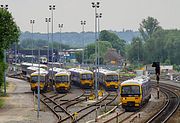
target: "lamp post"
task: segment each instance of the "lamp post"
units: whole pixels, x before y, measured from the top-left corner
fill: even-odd
[[[40,114],[40,46],[38,49],[38,107],[37,114],[37,118],[39,118]],[[47,48],[49,46],[43,46],[43,48]]]
[[[32,62],[31,60],[32,63],[32,67],[33,65],[33,61],[34,63],[33,57],[34,53],[33,52],[34,45],[33,38],[33,26],[35,22],[35,20],[30,20],[30,23],[32,27],[31,26],[32,30],[32,36],[31,34],[32,38],[31,36],[32,40],[32,48],[31,46],[32,50]]]
[[[40,48],[38,48],[38,105],[37,118],[39,118],[40,106]]]
[[[4,70],[4,95],[6,95],[6,70]],[[1,8],[7,10],[8,10],[8,5],[0,5]],[[6,50],[4,48],[4,64],[6,64]]]
[[[17,69],[16,71],[17,67],[16,65],[17,63],[17,42],[15,42],[15,77],[17,74]]]
[[[61,55],[62,50],[62,46],[61,33],[63,26],[63,24],[58,24],[59,28],[59,33],[60,33],[59,37],[60,39],[60,43],[59,54],[59,58],[60,64],[62,62]]]
[[[49,70],[49,24],[51,20],[51,18],[45,18],[45,22],[47,23],[47,35],[48,41],[48,45],[47,58],[48,72]]]
[[[99,7],[100,2],[92,2],[92,6],[95,10],[95,45],[96,43],[97,41],[97,20],[96,16],[97,10],[100,6]],[[98,89],[97,85],[98,87],[97,80],[97,46],[96,44],[95,46],[95,69],[96,67],[95,72],[95,88],[96,98],[98,95]]]
[[[81,21],[82,29],[83,37],[82,35],[83,39],[83,45],[82,58],[82,64],[84,64],[84,58],[85,60],[84,53],[85,47],[84,34],[84,26],[86,25],[86,21],[82,20]]]
[[[53,43],[53,24],[54,18],[53,17],[53,13],[55,9],[55,5],[49,5],[49,9],[51,12],[51,22],[52,26],[51,30],[52,32],[51,36],[52,44],[52,63],[51,68],[52,66],[52,71],[53,71],[53,66],[54,60],[53,56],[54,56]],[[53,76],[53,72],[50,72],[52,73],[51,75],[52,79],[52,84],[53,82]]]
[[[138,68],[140,64],[140,41],[138,41]]]
[[[97,48],[97,62],[98,74],[99,72],[100,60],[100,49],[99,45],[101,44],[99,44],[100,38],[99,34],[100,36],[100,18],[102,17],[102,13],[96,13],[96,17],[98,22],[97,21],[98,25],[98,35]],[[99,80],[99,74],[97,76]],[[98,84],[98,86],[99,86],[99,85]]]

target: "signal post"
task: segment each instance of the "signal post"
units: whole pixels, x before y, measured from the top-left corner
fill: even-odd
[[[153,62],[152,67],[155,67],[156,76],[157,84],[157,99],[159,99],[159,93],[160,89],[159,85],[160,75],[160,62]]]

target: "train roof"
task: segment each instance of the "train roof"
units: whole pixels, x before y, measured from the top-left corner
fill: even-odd
[[[53,67],[53,71],[56,72],[62,72],[67,70],[65,69],[55,67]],[[50,68],[49,71],[52,71],[52,68]]]
[[[40,75],[42,76],[43,74],[44,76],[48,74],[48,71],[44,70],[40,70]],[[39,73],[39,71],[36,71],[32,73],[31,76],[36,75],[38,75]]]
[[[99,72],[106,75],[113,75],[111,74],[115,75],[117,75],[119,74],[115,71],[113,71],[105,69],[99,69]]]
[[[67,71],[63,71],[56,73],[55,76],[62,75],[68,75],[68,77],[71,73]]]
[[[24,62],[20,64],[23,66],[31,66],[38,67],[39,65],[40,64],[33,64],[35,63],[31,64],[33,63]],[[40,65],[40,67],[47,67],[47,65],[41,64]]]
[[[73,72],[77,72],[82,74],[83,73],[88,73],[92,74],[94,73],[89,70],[82,69],[76,68],[70,68],[72,69],[68,69],[68,71]]]
[[[32,67],[27,67],[28,71],[29,70],[37,71],[38,69],[38,67],[30,66]],[[43,70],[45,71],[45,69],[41,68],[40,67],[40,71],[44,71]]]
[[[32,63],[24,62],[22,62],[21,65],[32,66]]]
[[[145,76],[140,76],[133,78],[134,79],[127,80],[121,83],[121,85],[125,85],[128,84],[126,85],[132,84],[136,85],[135,84],[141,85],[145,83],[149,82],[149,77]]]

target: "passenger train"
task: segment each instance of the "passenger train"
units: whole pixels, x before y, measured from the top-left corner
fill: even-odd
[[[126,110],[138,109],[144,104],[149,101],[149,100],[151,97],[151,90],[150,79],[148,77],[144,76],[139,76],[141,77],[136,77],[136,78],[125,81],[121,83],[120,89],[121,99],[120,99],[122,103],[122,108],[124,108]]]
[[[44,70],[40,70],[40,71],[33,72],[30,77],[30,82],[31,90],[37,92],[38,86],[38,78],[40,74],[40,91],[45,92],[47,91],[47,89],[49,82],[48,75],[48,71]]]
[[[118,89],[120,85],[119,76],[117,72],[104,69],[101,69],[97,70],[98,74],[97,73],[98,79],[98,83],[103,86],[106,90],[116,90]]]
[[[25,75],[29,83],[31,75],[34,71],[35,72],[38,71],[38,67],[30,66],[32,67],[27,67],[26,71],[26,75]],[[40,71],[44,71],[43,70],[45,71],[45,69],[41,68],[40,67]]]
[[[61,68],[53,67],[53,70],[51,67],[49,70],[49,78],[52,82],[52,79],[54,83],[55,80],[55,74],[59,73],[57,72],[62,72],[67,70]]]
[[[71,78],[70,76],[72,83],[73,81],[73,84],[77,85],[83,88],[92,88],[94,84],[94,81],[93,72],[92,72],[88,70],[80,69],[76,68],[72,68],[67,70],[70,71],[71,75]]]
[[[64,92],[64,91],[68,92],[69,91],[71,87],[70,78],[70,72],[69,72],[65,70],[60,72],[59,72],[55,74],[54,81],[55,90],[58,92]]]
[[[21,62],[21,67],[23,75],[26,75],[28,70],[26,69],[29,67],[33,67],[31,66],[35,67],[39,67],[39,64],[32,63],[24,62],[22,64]],[[46,66],[48,65],[40,64],[40,68],[42,68],[46,70],[47,70],[48,67]]]

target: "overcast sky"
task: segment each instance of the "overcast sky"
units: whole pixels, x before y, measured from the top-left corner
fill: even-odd
[[[85,29],[87,31],[94,31],[94,10],[92,7],[91,2],[98,0],[0,0],[0,4],[9,4],[9,10],[12,14],[17,24],[23,32],[26,31],[31,31],[31,27],[30,22],[31,19],[35,19],[34,32],[46,32],[46,28],[45,17],[50,17],[51,15],[49,8],[49,4],[56,4],[56,9],[54,12],[54,32],[58,32],[58,23],[64,23],[63,32],[80,32],[81,30],[80,20],[86,20],[87,22]],[[103,29],[118,31],[121,31],[123,28],[126,29],[138,30],[139,24],[145,18],[151,16],[159,20],[161,26],[166,29],[180,29],[180,0],[100,0],[100,7],[97,12],[102,12],[102,17],[100,21],[100,28]]]

